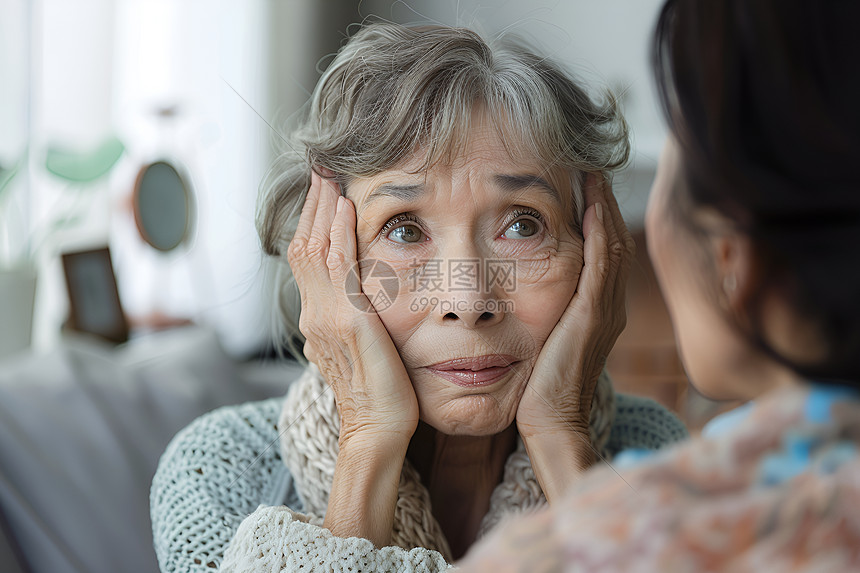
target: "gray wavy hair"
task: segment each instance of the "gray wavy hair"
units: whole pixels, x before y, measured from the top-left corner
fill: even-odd
[[[629,154],[628,128],[610,92],[598,103],[561,68],[509,36],[487,41],[471,30],[439,26],[410,27],[388,23],[373,23],[362,26],[341,49],[321,77],[299,122],[262,182],[257,213],[257,229],[268,260],[267,275],[273,295],[272,327],[276,349],[286,349],[301,360],[297,346],[303,339],[298,327],[300,302],[295,281],[286,262],[286,249],[295,231],[313,171],[330,170],[343,189],[355,178],[372,176],[401,164],[421,149],[424,160],[417,173],[455,157],[468,134],[471,114],[477,105],[485,106],[490,117],[505,118],[497,123],[510,154],[523,153],[570,172],[575,192],[574,204],[581,206],[581,183],[586,173],[608,173],[626,164]],[[581,218],[580,208],[570,218]]]

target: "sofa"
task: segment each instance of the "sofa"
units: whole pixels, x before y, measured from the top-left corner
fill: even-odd
[[[93,573],[108,572],[157,573],[149,510],[150,484],[160,456],[173,436],[197,417],[217,407],[282,395],[301,371],[301,366],[292,360],[238,361],[225,354],[213,330],[193,326],[137,337],[118,347],[78,335],[65,337],[62,343],[49,352],[23,354],[0,362],[0,571],[7,573]]]

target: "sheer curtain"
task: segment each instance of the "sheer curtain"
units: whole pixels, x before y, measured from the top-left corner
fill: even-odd
[[[58,339],[67,304],[58,256],[61,252],[110,243],[123,306],[132,317],[157,312],[215,326],[227,350],[238,357],[258,351],[267,340],[267,303],[261,291],[260,254],[253,222],[258,185],[272,157],[274,131],[283,127],[276,119],[288,117],[302,105],[318,76],[317,61],[338,47],[349,22],[354,21],[355,6],[306,0],[233,2],[229,0],[39,0],[33,3],[33,124],[30,135],[33,156],[30,218],[37,225],[69,196],[69,185],[44,171],[44,149],[53,145],[84,152],[111,135],[117,135],[127,150],[110,174],[89,190],[85,216],[77,225],[50,236],[41,250],[35,333],[37,347],[49,347]],[[129,209],[129,199],[139,167],[158,159],[166,159],[180,167],[195,192],[196,227],[186,246],[164,255],[145,245],[137,235]],[[168,108],[175,112],[169,120],[158,115]]]
[[[127,147],[125,155],[94,193],[86,219],[70,233],[61,233],[48,242],[39,284],[37,339],[43,345],[55,340],[65,312],[65,292],[55,254],[82,245],[110,241],[124,305],[132,315],[158,311],[216,326],[230,352],[240,355],[255,351],[265,341],[267,305],[260,290],[260,257],[253,219],[258,185],[270,160],[276,132],[306,99],[328,54],[334,52],[346,37],[348,25],[371,14],[401,22],[434,22],[475,27],[490,36],[509,29],[537,43],[538,48],[575,70],[590,86],[608,85],[624,96],[621,100],[634,134],[633,167],[615,179],[624,214],[634,226],[640,221],[663,133],[648,72],[648,37],[660,0],[607,0],[603,2],[538,0],[528,4],[498,0],[320,2],[315,0],[95,0],[37,0],[32,3],[34,17],[31,218],[36,223],[65,187],[41,168],[38,152],[53,142],[84,149],[115,133]],[[197,196],[197,227],[188,247],[163,256],[144,246],[136,235],[127,210],[127,199],[140,166],[162,156],[184,167]],[[156,110],[175,106],[173,120],[158,120]]]

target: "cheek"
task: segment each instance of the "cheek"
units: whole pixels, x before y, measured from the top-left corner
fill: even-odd
[[[508,293],[513,303],[514,311],[518,319],[540,347],[554,328],[570,301],[577,287],[582,269],[582,240],[571,239],[556,252],[539,260],[521,261],[518,265],[518,283],[515,292]]]
[[[648,229],[648,248],[653,267],[670,317],[680,359],[691,382],[704,395],[714,399],[727,399],[719,394],[719,387],[726,379],[718,374],[730,361],[718,351],[725,346],[719,328],[714,327],[720,323],[712,305],[708,302],[693,255],[689,250],[690,238],[680,236],[667,225],[656,225],[652,223]]]
[[[690,253],[680,252],[679,246],[689,244],[689,238],[677,236],[668,224],[661,224],[652,216],[647,222],[647,246],[654,273],[671,319],[677,328],[677,320],[686,315],[678,309],[690,301],[685,301],[687,292],[693,284],[690,278],[696,274],[691,273],[688,258]]]
[[[680,358],[691,383],[705,396],[715,400],[736,399],[731,393],[725,395],[726,382],[730,379],[735,366],[741,366],[733,359],[738,355],[731,353],[731,328],[727,329],[725,324],[715,309],[702,300],[697,291],[679,288],[670,311]]]
[[[559,282],[552,285],[532,285],[521,288],[511,299],[515,314],[538,349],[542,346],[557,323],[569,302],[575,289],[576,283],[567,284]]]
[[[363,292],[371,302],[398,350],[403,346],[428,315],[431,308],[430,304],[414,291],[414,269],[407,263],[399,263],[391,260],[381,261],[374,259],[363,259],[362,288]],[[372,265],[367,261],[373,261]],[[366,264],[367,270],[363,270]]]

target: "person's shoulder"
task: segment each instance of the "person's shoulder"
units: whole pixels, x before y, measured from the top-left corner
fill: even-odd
[[[271,500],[289,475],[281,459],[278,441],[277,421],[284,398],[280,397],[260,401],[221,407],[196,419],[173,438],[161,458],[151,486],[150,505],[155,549],[163,571],[197,570],[192,563],[220,563],[223,552],[242,520],[262,503]]]
[[[618,393],[615,398],[615,418],[607,447],[609,451],[617,453],[628,449],[655,450],[687,439],[689,434],[683,422],[668,409],[652,399],[644,397]]]
[[[221,407],[199,417],[181,431],[172,439],[161,458],[153,482],[153,504],[161,488],[177,489],[184,486],[193,487],[205,486],[206,490],[212,493],[219,492],[229,484],[232,496],[245,487],[254,490],[247,495],[254,505],[248,507],[252,511],[259,502],[257,487],[269,482],[274,469],[282,465],[279,448],[277,423],[284,398],[279,397],[258,401]]]
[[[220,450],[234,446],[249,445],[263,439],[275,437],[277,433],[277,421],[285,397],[277,397],[264,400],[220,407],[197,418],[174,436],[162,457],[162,464],[166,458],[175,457],[178,449],[183,454],[193,456],[212,449],[208,446],[216,446]]]

